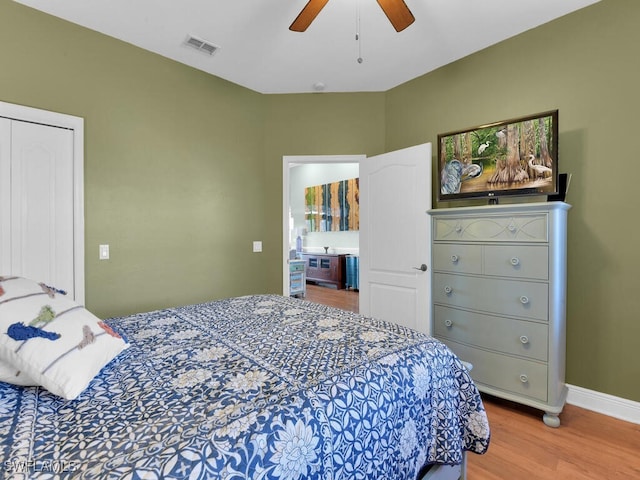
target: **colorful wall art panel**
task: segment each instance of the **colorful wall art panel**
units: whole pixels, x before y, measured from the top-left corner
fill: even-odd
[[[305,188],[305,213],[306,225],[309,232],[350,231],[359,231],[359,177],[326,184],[314,186]]]

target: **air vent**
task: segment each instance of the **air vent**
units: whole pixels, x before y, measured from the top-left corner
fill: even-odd
[[[213,55],[220,47],[212,43],[194,36],[189,35],[186,41],[186,45],[187,45],[209,55]]]

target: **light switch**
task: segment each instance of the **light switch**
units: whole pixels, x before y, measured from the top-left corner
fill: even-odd
[[[262,252],[262,241],[253,241],[253,252]]]
[[[107,260],[110,258],[109,255],[109,245],[107,244],[105,245],[99,245],[99,259],[102,260]]]

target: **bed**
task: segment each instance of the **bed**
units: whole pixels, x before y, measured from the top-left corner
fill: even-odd
[[[461,465],[466,451],[484,454],[489,444],[489,426],[481,399],[465,367],[443,344],[428,336],[397,325],[297,299],[275,295],[255,295],[174,308],[107,320],[101,328],[113,330],[102,339],[120,338],[124,346],[72,401],[38,386],[21,386],[0,382],[0,471],[5,478],[108,478],[281,479],[370,479],[403,480],[421,478],[431,465]]]

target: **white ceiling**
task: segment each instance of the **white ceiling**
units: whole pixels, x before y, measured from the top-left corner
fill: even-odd
[[[321,83],[328,92],[385,91],[495,43],[594,3],[600,0],[404,0],[417,20],[403,32],[396,33],[375,0],[330,0],[305,33],[292,32],[287,29],[308,0],[14,0],[20,3],[114,37],[261,93],[300,93],[322,90],[314,86]],[[213,56],[185,46],[188,34],[198,37],[221,47]],[[359,15],[360,42],[355,41]]]

